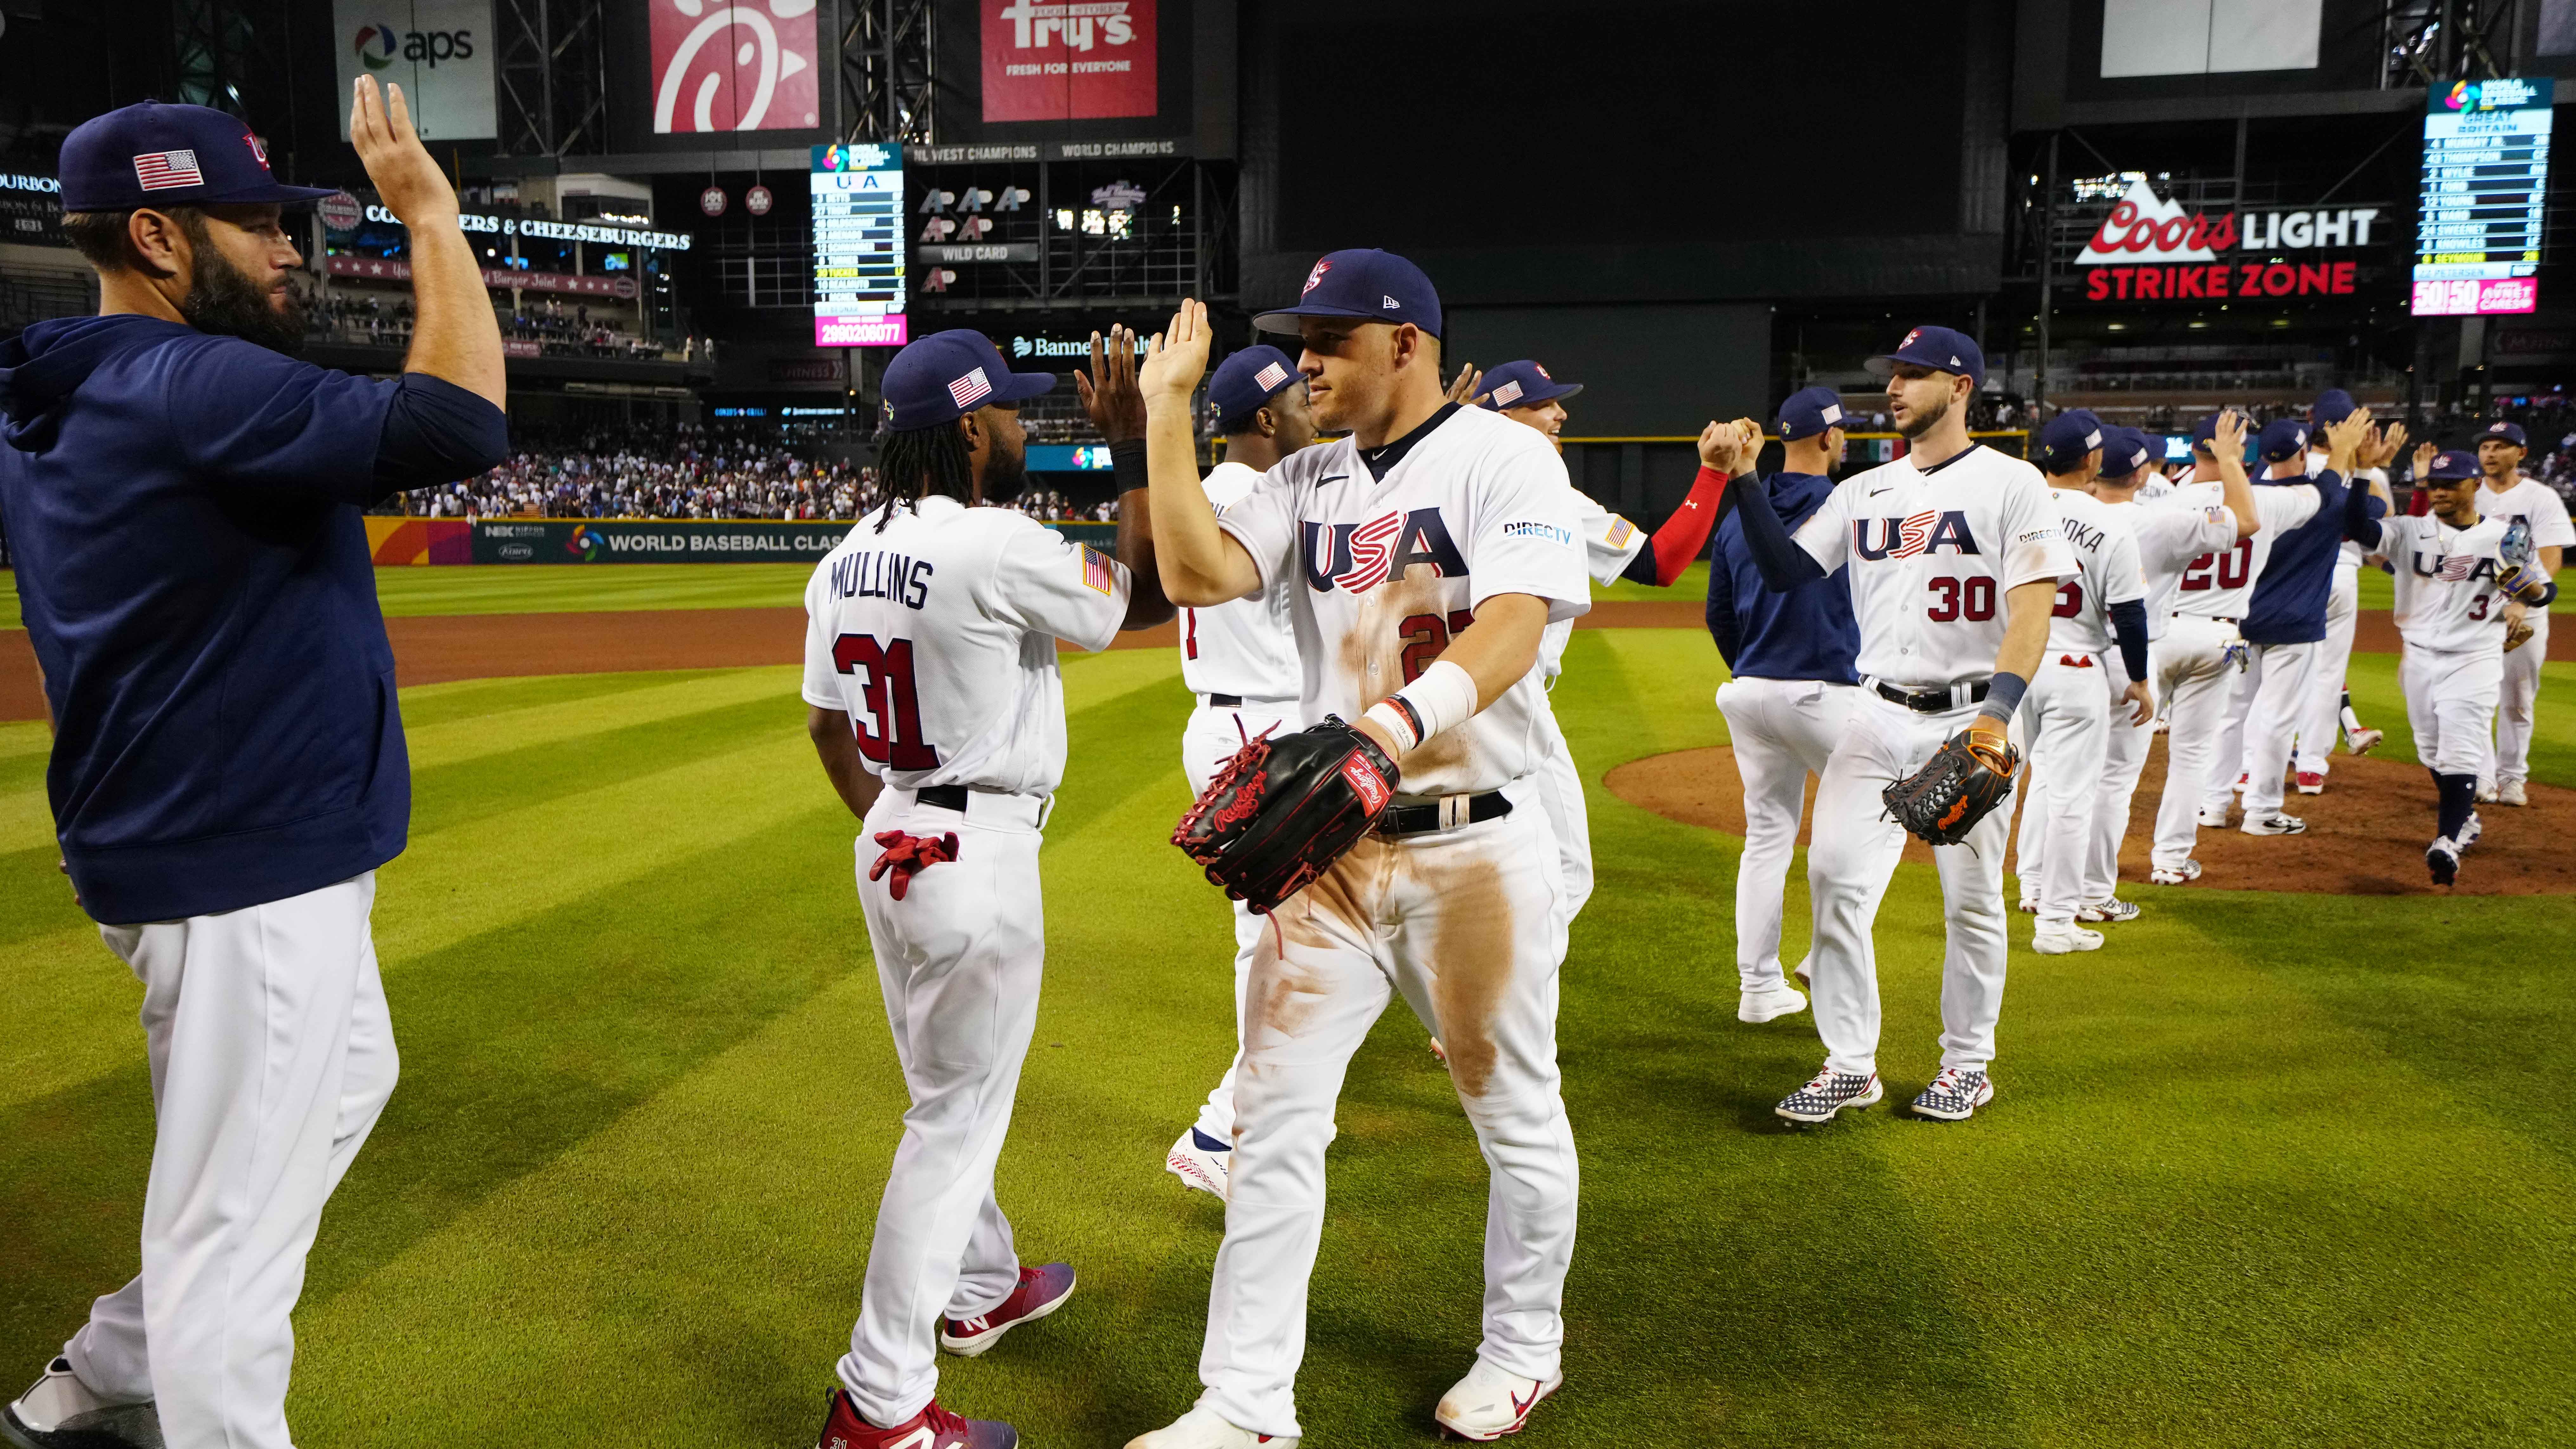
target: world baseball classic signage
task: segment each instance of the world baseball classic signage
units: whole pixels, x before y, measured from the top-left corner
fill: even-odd
[[[2159,197],[2142,178],[2108,211],[2076,259],[2075,281],[2087,302],[2166,302],[2352,295],[2358,290],[2360,269],[2404,240],[2385,206],[2267,207],[2221,212],[2187,211],[2176,201]]]
[[[472,562],[479,564],[523,563],[528,564],[747,562],[814,562],[824,557],[849,534],[849,521],[770,522],[748,521],[647,522],[611,520],[491,519],[473,523]]]

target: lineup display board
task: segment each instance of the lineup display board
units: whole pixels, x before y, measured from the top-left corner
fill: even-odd
[[[814,341],[817,346],[902,346],[908,341],[906,307],[903,157],[900,145],[852,143],[812,146],[810,176],[814,270]]]
[[[2543,238],[2554,80],[2504,78],[2437,85],[2428,92],[2411,312],[2419,316],[2531,313],[2537,308],[2537,273]]]

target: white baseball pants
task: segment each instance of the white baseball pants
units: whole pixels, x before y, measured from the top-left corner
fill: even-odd
[[[1241,708],[1222,708],[1205,703],[1202,696],[1182,735],[1182,764],[1193,796],[1202,795],[1218,771],[1248,740],[1269,732],[1280,736],[1298,730],[1299,701],[1247,701]],[[1240,1032],[1234,1059],[1202,1105],[1196,1123],[1197,1130],[1220,1142],[1231,1142],[1235,1118],[1234,1089],[1241,1062]],[[1242,901],[1230,899],[1236,948],[1233,963],[1235,1022],[1241,1021],[1250,964],[1264,921]]]
[[[2223,810],[2235,802],[2234,785],[2237,775],[2243,771],[2247,721],[2259,682],[2253,672],[2254,645],[2245,645],[2245,667],[2229,676],[2215,754],[2199,804],[2214,810]]]
[[[884,1427],[920,1413],[936,1391],[937,1319],[974,1317],[999,1305],[1017,1287],[1019,1266],[1010,1226],[995,1200],[993,1179],[1037,1014],[1044,961],[1043,907],[1038,859],[1045,800],[977,791],[963,813],[920,802],[912,791],[887,788],[870,810],[856,848],[858,891],[910,1105],[877,1215],[850,1352],[837,1369],[861,1418]],[[919,836],[958,835],[957,859],[914,873],[902,901],[892,898],[893,877],[867,879],[880,850],[872,837],[889,829]]]
[[[1808,864],[1816,938],[1808,962],[1816,1023],[1832,1071],[1857,1074],[1873,1073],[1882,1020],[1872,933],[1875,915],[1903,850],[1904,827],[1887,816],[1881,793],[1890,783],[1919,769],[1947,738],[1972,722],[1975,707],[1922,715],[1864,690],[1820,781]],[[1975,826],[1964,843],[1934,850],[1943,889],[1947,939],[1941,1000],[1941,1065],[1983,1069],[1992,1057],[2005,977],[2007,947],[2002,879],[2011,818],[2010,797]]]
[[[2313,642],[2252,645],[2249,650],[2248,674],[2252,692],[2245,718],[2241,769],[2249,778],[2242,804],[2247,818],[2279,813],[2285,800],[2285,778],[2294,750],[2294,736],[2311,702],[2312,687],[2321,644]]]
[[[1805,784],[1810,773],[1821,776],[1859,701],[1856,685],[1740,676],[1719,687],[1714,698],[1727,723],[1735,762],[1742,780],[1746,833],[1736,879],[1735,928],[1741,990],[1756,991],[1785,984],[1779,952],[1785,903],[1785,883],[1805,805]]]
[[[1216,1257],[1200,1375],[1207,1389],[1200,1401],[1234,1424],[1264,1435],[1298,1436],[1292,1384],[1304,1352],[1309,1282],[1324,1219],[1326,1151],[1347,1063],[1396,992],[1442,1037],[1457,1091],[1492,1176],[1484,1248],[1483,1358],[1510,1375],[1542,1379],[1557,1373],[1563,1337],[1562,1294],[1575,1236],[1579,1173],[1556,1060],[1557,970],[1566,940],[1556,853],[1545,815],[1522,780],[1506,790],[1516,809],[1500,819],[1393,840],[1367,835],[1328,873],[1277,909],[1251,967],[1225,1237]]]
[[[2549,641],[2549,613],[2534,607],[2527,612],[2525,621],[2533,627],[2533,636],[2518,649],[2502,654],[2499,708],[2496,724],[2492,783],[2527,782],[2536,698]]]
[[[2299,774],[2329,774],[2330,758],[2341,729],[2341,700],[2357,626],[2358,565],[2339,562],[2334,569],[2327,605],[2325,638],[2318,646],[2310,678],[2307,701],[2298,725],[2294,770]]]
[[[2196,842],[2198,813],[2223,758],[2233,765],[2235,756],[2220,754],[2232,687],[2240,677],[2225,656],[2238,637],[2234,626],[2214,619],[2178,614],[2170,619],[2156,658],[2158,691],[2168,702],[2168,767],[2156,822],[2152,861],[2155,868],[2174,869],[2188,861]],[[2217,792],[2224,804],[2231,779],[2216,779]]]
[[[2402,655],[2400,676],[2418,761],[2436,774],[2486,777],[2496,766],[2490,743],[2502,682],[2503,660],[2500,649],[2473,653],[2446,653],[2408,646]]]
[[[2131,817],[2134,793],[2155,734],[2153,720],[2143,725],[2130,724],[2131,711],[2123,695],[2127,680],[2116,652],[2105,656],[2106,726],[2103,774],[2094,804],[2081,899],[2088,902],[2113,898],[2118,887],[2120,853]],[[2165,648],[2161,640],[2151,642],[2148,678],[2154,682],[2162,677],[2158,662]]]
[[[91,1319],[63,1349],[79,1381],[111,1402],[153,1401],[169,1449],[289,1449],[285,1404],[294,1345],[290,1319],[322,1212],[392,1093],[399,1066],[369,927],[376,878],[371,871],[330,887],[240,910],[138,926],[101,926],[101,937],[145,985],[143,1012],[157,1127],[143,1210],[140,1276],[93,1304]]]
[[[2106,670],[2100,656],[2050,652],[2030,682],[2019,719],[2028,743],[2016,864],[2022,898],[2037,901],[2040,929],[2071,928],[2077,908],[2085,902],[2084,882],[2092,841],[2092,815],[2103,780],[2110,712],[2103,683]]]
[[[1581,912],[1594,887],[1594,870],[1588,830],[1588,808],[1584,797],[1582,777],[1551,708],[1542,712],[1537,726],[1549,739],[1547,750],[1530,779],[1549,822],[1557,846],[1563,895],[1561,908],[1568,925]]]

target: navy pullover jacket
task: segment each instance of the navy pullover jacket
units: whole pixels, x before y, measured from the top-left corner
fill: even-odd
[[[1783,593],[1768,589],[1732,505],[1728,507],[1715,532],[1706,616],[1708,626],[1733,675],[1856,684],[1857,629],[1847,580],[1842,569]],[[1739,480],[1733,487],[1765,486],[1786,530],[1792,534],[1830,495],[1836,485],[1829,477],[1800,473],[1778,473],[1765,480]]]
[[[2347,486],[2342,476],[2329,470],[2315,476],[2276,480],[2277,485],[2315,484],[2320,494],[2320,508],[2309,521],[2276,536],[2250,596],[2239,634],[2250,643],[2271,645],[2323,641],[2333,570],[2343,536],[2343,515]]]

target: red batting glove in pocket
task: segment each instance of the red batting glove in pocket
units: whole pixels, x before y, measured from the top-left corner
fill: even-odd
[[[874,842],[885,849],[868,873],[871,881],[883,879],[891,872],[890,896],[897,901],[904,900],[912,876],[935,864],[951,862],[958,858],[959,842],[954,831],[939,837],[912,836],[896,829],[875,834]]]

